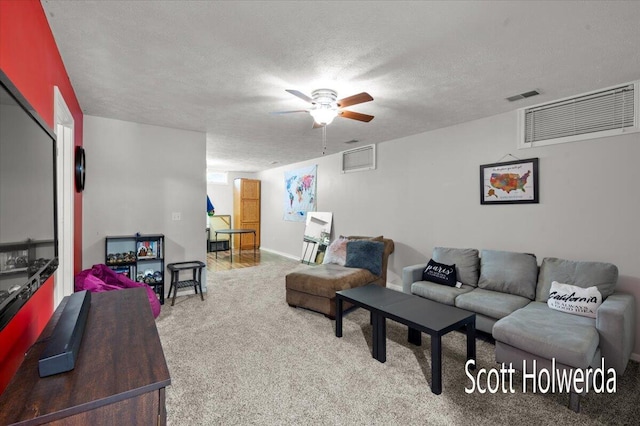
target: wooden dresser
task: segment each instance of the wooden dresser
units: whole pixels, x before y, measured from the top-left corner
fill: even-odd
[[[165,389],[171,382],[169,373],[146,291],[142,288],[137,288],[92,294],[91,303],[85,330],[75,368],[68,372],[42,378],[38,375],[38,361],[68,299],[63,300],[37,341],[28,351],[23,363],[8,386],[0,397],[0,425],[16,424],[27,425],[53,424],[58,425],[166,425]]]
[[[233,195],[233,206],[234,211],[232,228],[241,229],[254,229],[256,233],[255,247],[260,247],[260,180],[240,178],[234,180]],[[241,249],[254,249],[253,234],[247,234],[242,239],[242,245]],[[239,248],[240,241],[239,236],[234,236],[233,247]]]

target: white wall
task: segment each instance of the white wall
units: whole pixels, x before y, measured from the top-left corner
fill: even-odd
[[[105,261],[105,237],[110,235],[157,234],[165,234],[165,265],[172,262],[195,260],[206,262],[206,138],[204,133],[167,128],[84,115],[84,146],[87,158],[86,187],[83,198],[83,269]],[[165,292],[169,287],[170,274],[165,268]],[[172,212],[180,212],[181,221],[172,220]]]
[[[283,222],[284,171],[318,163],[317,210],[334,212],[334,236],[341,234],[382,235],[395,240],[395,252],[389,259],[388,281],[400,286],[403,266],[429,261],[434,246],[463,247],[536,253],[539,263],[546,257],[612,262],[618,266],[620,275],[618,289],[635,294],[637,318],[640,318],[640,195],[637,170],[640,157],[640,133],[525,150],[516,150],[517,131],[516,112],[496,116],[377,145],[378,167],[375,171],[340,174],[340,155],[333,155],[257,173],[262,182],[262,248],[299,257],[304,223]],[[522,158],[540,157],[540,203],[532,205],[480,205],[479,165],[500,161],[507,153]],[[634,353],[640,355],[640,325],[638,325]]]
[[[237,178],[243,178],[256,179],[256,173],[228,172],[228,182],[225,184],[221,184],[207,183],[207,193],[211,200],[215,208],[216,215],[231,215],[233,218],[233,181]]]
[[[226,215],[224,214],[233,215],[233,181],[237,178],[243,178],[256,179],[256,173],[228,172],[228,181],[226,184],[208,183],[207,186],[207,193],[215,207],[216,214]]]

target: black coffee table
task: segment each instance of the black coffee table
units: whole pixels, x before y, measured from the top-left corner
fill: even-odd
[[[419,346],[421,342],[421,332],[428,333],[431,337],[432,393],[441,395],[442,389],[442,349],[441,340],[442,336],[454,330],[465,328],[467,339],[467,360],[475,359],[476,355],[475,338],[475,313],[429,300],[418,296],[411,295],[371,284],[366,286],[336,292],[336,337],[342,337],[342,330],[343,302],[346,301],[370,311],[372,326],[372,356],[380,362],[386,362],[386,322],[387,318],[408,326],[408,341]]]

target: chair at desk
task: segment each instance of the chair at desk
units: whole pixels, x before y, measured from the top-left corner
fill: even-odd
[[[216,236],[215,231],[221,229],[231,229],[231,215],[215,215],[209,217],[210,228],[207,228],[207,252],[216,252],[229,250],[230,244],[230,236],[221,234],[217,235]]]

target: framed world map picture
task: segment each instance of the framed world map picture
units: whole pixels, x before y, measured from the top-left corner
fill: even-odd
[[[480,165],[480,178],[481,204],[506,204],[539,203],[538,176],[538,157],[529,159],[497,163]]]

